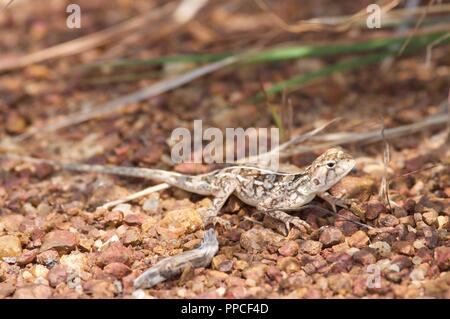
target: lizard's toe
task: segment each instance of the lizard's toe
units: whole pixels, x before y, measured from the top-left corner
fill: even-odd
[[[213,218],[213,225],[216,226],[218,224],[222,226],[225,230],[227,230],[231,229],[231,223],[228,221],[220,217],[217,217],[217,216]]]
[[[306,222],[298,217],[293,217],[291,221],[289,222],[303,232],[308,233],[312,232],[311,231],[311,226]]]

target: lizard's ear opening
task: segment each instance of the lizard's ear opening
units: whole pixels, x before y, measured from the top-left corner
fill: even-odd
[[[313,178],[312,181],[314,184],[314,185],[319,186],[320,184],[320,180],[317,178]]]

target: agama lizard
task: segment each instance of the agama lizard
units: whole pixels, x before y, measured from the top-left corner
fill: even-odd
[[[213,197],[212,205],[205,214],[205,225],[218,222],[228,226],[227,222],[217,216],[219,212],[229,197],[233,194],[246,204],[253,206],[259,211],[285,223],[288,232],[291,225],[299,228],[304,231],[309,232],[310,228],[309,224],[298,217],[290,215],[285,212],[298,210],[303,206],[309,203],[316,195],[329,202],[334,208],[335,201],[325,192],[350,172],[355,164],[355,160],[347,153],[341,149],[331,148],[314,160],[312,164],[299,172],[293,173],[278,172],[250,165],[239,165],[227,167],[204,174],[193,176],[156,169],[65,163],[49,160],[35,159],[27,157],[9,155],[5,157],[40,163],[44,162],[63,169],[86,172],[92,172],[150,179],[166,183],[189,192]],[[179,256],[171,257],[158,263],[168,273],[175,272],[179,273],[182,265],[186,264],[189,259],[201,260],[200,264],[206,264],[205,260],[200,258],[201,252],[187,252],[185,258]],[[154,271],[155,280],[139,280],[148,286],[161,281],[169,275],[161,276],[160,272]],[[204,247],[208,247],[206,237],[211,237],[211,241],[216,248],[217,241],[214,235],[209,233],[205,236]],[[208,255],[211,259],[217,249],[208,249]]]

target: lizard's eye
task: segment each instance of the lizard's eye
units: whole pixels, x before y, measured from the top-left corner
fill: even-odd
[[[327,161],[326,166],[331,169],[335,167],[335,163],[336,165],[335,161]]]

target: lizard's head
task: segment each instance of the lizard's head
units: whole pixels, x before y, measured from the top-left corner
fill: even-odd
[[[310,189],[315,192],[323,192],[329,189],[350,172],[355,165],[355,161],[352,156],[341,149],[337,148],[333,148],[328,150],[317,158],[310,166],[309,170],[311,178],[310,181]]]

